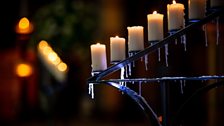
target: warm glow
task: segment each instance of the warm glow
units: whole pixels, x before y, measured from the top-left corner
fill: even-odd
[[[159,122],[162,122],[162,116],[159,116],[158,118]]]
[[[100,43],[98,43],[95,45],[100,45]]]
[[[43,49],[43,53],[46,55],[48,55],[51,51],[52,53],[52,48],[48,46],[47,46]]]
[[[62,60],[58,57],[55,57],[57,58],[53,61],[52,62],[54,65],[58,65],[61,61]]]
[[[28,64],[27,64],[21,63],[23,64],[18,64],[16,68],[16,74],[20,77],[27,77],[31,75],[33,71],[32,72],[32,67]]]
[[[115,38],[119,38],[119,36],[115,36]]]
[[[50,52],[48,55],[48,59],[53,62],[54,61],[56,60],[58,56],[57,55],[55,52]]]
[[[48,46],[48,44],[45,40],[41,40],[43,41],[40,41],[39,46],[40,49],[43,49]]]
[[[153,14],[157,14],[157,11],[153,11]]]
[[[65,63],[61,62],[58,66],[58,70],[62,72],[67,70],[67,65]]]
[[[173,0],[173,4],[176,4],[176,2],[177,1]]]
[[[24,18],[21,18],[16,27],[16,32],[22,34],[28,34],[32,32],[33,30],[33,26],[31,22],[30,24],[30,22],[26,17],[22,17]]]
[[[24,29],[28,28],[30,24],[29,20],[25,17],[23,18],[19,21],[19,27],[20,29]]]

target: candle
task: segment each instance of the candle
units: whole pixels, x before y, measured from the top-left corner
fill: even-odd
[[[106,46],[103,44],[98,43],[96,44],[92,44],[90,48],[91,48],[91,52],[92,66],[92,71],[101,71],[106,69],[107,67],[106,52]]]
[[[144,40],[143,36],[144,38],[143,31],[143,26],[133,26],[131,27],[127,27],[128,31],[128,48],[129,52],[132,51],[139,51],[144,49]]]
[[[188,2],[189,10],[188,8],[189,15],[188,15],[190,20],[194,20],[197,19],[195,20],[201,19],[205,17],[206,5],[206,0],[188,0]]]
[[[110,37],[110,41],[111,57],[111,62],[117,62],[125,59],[126,58],[125,47],[125,38],[120,38],[117,36],[115,37]]]
[[[16,27],[16,32],[20,34],[30,34],[33,30],[33,26],[31,22],[25,17],[21,18]]]
[[[224,0],[210,0],[210,4],[211,8],[219,7],[224,6]]]
[[[173,3],[172,4],[168,4],[167,6],[168,22],[168,29],[169,31],[176,30],[183,28],[184,24],[184,5],[179,3],[175,3],[177,2],[174,0],[173,1]]]
[[[155,11],[154,10],[153,14],[149,14],[147,15],[148,27],[148,41],[157,41],[162,40],[164,36],[163,31],[163,19],[164,15],[162,14],[160,14]]]

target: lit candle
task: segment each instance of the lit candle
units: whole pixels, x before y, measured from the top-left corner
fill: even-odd
[[[178,30],[184,27],[184,5],[179,3],[175,3],[177,2],[174,0],[173,1],[173,3],[172,4],[168,4],[167,6],[168,22],[168,30],[170,31],[174,30]]]
[[[149,14],[147,15],[148,27],[148,41],[157,41],[162,40],[164,36],[163,33],[163,19],[164,15],[162,14],[160,14],[155,11],[154,10],[153,14]]]
[[[188,11],[189,15],[189,19],[192,20],[196,20],[201,19],[205,17],[206,5],[206,0],[188,0],[188,2],[189,10],[188,8],[189,13]]]
[[[92,66],[92,71],[101,71],[106,69],[107,67],[106,52],[106,46],[103,44],[98,43],[96,44],[92,44],[90,48],[91,48],[91,52]]]
[[[214,8],[224,6],[224,0],[210,0],[210,4],[211,8]]]
[[[129,52],[132,51],[139,51],[144,49],[144,40],[143,36],[144,38],[143,31],[143,26],[133,26],[131,27],[127,27],[128,31],[128,48]]]
[[[20,34],[30,34],[33,30],[33,26],[31,22],[25,17],[21,18],[16,27],[16,32]]]
[[[125,38],[120,38],[117,36],[115,37],[110,37],[110,41],[111,57],[111,62],[117,62],[125,59],[126,58],[125,47]]]

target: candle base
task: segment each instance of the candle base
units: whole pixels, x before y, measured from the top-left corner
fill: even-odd
[[[94,76],[102,72],[102,70],[97,70],[99,71],[93,71],[92,70],[91,75]]]
[[[137,51],[129,51],[128,53],[129,57],[136,55],[139,51],[140,53],[140,50],[135,50]]]
[[[111,64],[116,64],[120,62],[120,60],[115,60],[117,61],[111,61]]]
[[[175,34],[176,32],[180,30],[181,29],[172,29],[174,30],[169,30],[168,34],[169,33],[171,35]]]
[[[159,40],[154,40],[152,41],[148,41],[149,45],[152,46],[159,42]]]
[[[188,22],[191,23],[199,22],[201,19],[189,19]]]

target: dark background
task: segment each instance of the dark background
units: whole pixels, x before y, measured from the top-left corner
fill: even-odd
[[[2,125],[87,125],[91,126],[98,125],[148,125],[147,119],[144,114],[130,98],[111,87],[104,85],[95,85],[95,98],[93,101],[88,94],[87,79],[91,76],[90,57],[89,45],[99,41],[105,44],[109,47],[109,37],[117,35],[127,38],[127,26],[141,25],[144,26],[145,40],[147,40],[147,20],[146,15],[156,10],[160,13],[166,14],[166,9],[166,5],[172,1],[156,0],[143,0],[139,1],[131,0],[109,0],[105,1],[101,0],[87,0],[81,1],[83,7],[78,11],[73,11],[69,8],[70,3],[79,1],[72,0],[64,1],[66,4],[66,13],[73,14],[81,19],[71,28],[76,29],[70,36],[65,36],[60,32],[52,37],[38,36],[41,31],[45,30],[42,24],[47,20],[54,18],[58,26],[58,31],[69,21],[63,20],[67,15],[57,16],[58,11],[48,18],[48,16],[38,19],[42,15],[41,8],[45,7],[45,9],[53,5],[60,5],[55,2],[61,0],[26,0],[9,1],[1,1],[0,8],[0,13],[1,17],[0,24],[0,93],[0,120]],[[149,66],[149,71],[145,71],[143,62],[137,60],[132,77],[151,77],[174,76],[191,76],[214,75],[223,75],[224,66],[223,63],[223,20],[221,17],[220,24],[220,40],[219,45],[216,45],[216,25],[214,21],[207,24],[208,40],[208,47],[205,46],[205,39],[202,27],[198,27],[187,34],[187,53],[181,43],[169,45],[169,67],[165,67],[164,53],[164,49],[161,50],[161,62],[157,61],[157,53],[152,53],[149,57],[150,61]],[[222,117],[224,112],[223,105],[224,101],[223,88],[221,87],[201,95],[190,103],[182,112],[179,120],[185,125],[205,125],[210,126],[219,125],[223,125]],[[63,84],[57,82],[51,74],[46,69],[41,61],[39,61],[36,50],[37,43],[42,39],[46,39],[59,54],[69,68],[67,81]],[[180,81],[170,83],[169,92],[169,104],[170,116],[171,122],[176,119],[178,109],[183,101],[193,93],[197,89],[201,87],[216,82],[214,81],[207,81],[203,82],[199,81],[187,81],[184,90],[184,94],[180,94]],[[38,26],[31,35],[29,35],[26,49],[27,57],[21,57],[17,49],[21,47],[20,43],[19,36],[15,31],[15,27],[20,18],[26,16],[34,23],[34,27]],[[159,116],[162,114],[161,106],[160,87],[158,83],[144,84],[142,94]],[[23,79],[17,77],[14,72],[14,66],[22,59],[31,62],[36,72],[31,77]],[[89,16],[91,21],[96,21],[87,27],[92,28],[85,30],[85,21],[90,19],[84,18]],[[166,15],[164,15],[164,27],[165,37],[167,34]],[[134,90],[138,92],[138,85],[127,84]],[[120,75],[118,71],[107,78],[116,78]],[[187,1],[185,0],[184,3],[187,11]],[[24,83],[28,84],[24,92]],[[109,48],[107,51],[109,65]],[[147,42],[144,46],[148,46]],[[44,83],[48,83],[47,87]],[[89,6],[91,11],[89,12]]]

